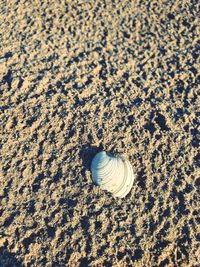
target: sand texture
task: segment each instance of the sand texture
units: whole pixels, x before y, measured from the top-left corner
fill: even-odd
[[[145,267],[200,267],[200,178],[198,153],[200,132],[199,118],[200,114],[200,66],[199,62],[200,46],[200,2],[196,0],[122,0],[80,0],[76,1],[60,0],[0,0],[0,7],[0,266],[69,267],[105,266],[124,267],[128,266]],[[90,165],[93,156],[102,149],[125,156],[132,164],[136,178],[131,192],[123,199],[118,199],[94,185],[91,178]]]

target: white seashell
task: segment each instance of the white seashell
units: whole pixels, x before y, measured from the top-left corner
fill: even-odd
[[[122,157],[118,156],[114,156],[109,153],[103,151],[96,154],[92,161],[91,168],[93,181],[98,185],[99,185],[101,189],[111,192],[114,196],[122,198],[126,196],[130,191],[132,187],[133,183],[135,177],[134,176],[132,167],[128,160],[127,160]]]

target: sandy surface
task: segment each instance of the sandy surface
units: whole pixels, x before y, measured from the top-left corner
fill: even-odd
[[[5,1],[1,0],[0,5],[0,146],[0,266],[83,266],[137,266],[177,266],[198,267],[200,262],[200,222],[199,217],[200,183],[198,151],[199,125],[198,117],[200,113],[199,102],[200,67],[199,60],[200,38],[199,1],[164,1],[160,0],[152,1],[112,1],[108,0],[85,1],[33,0]],[[129,159],[137,176],[132,189],[125,199],[114,199],[109,193],[102,191],[92,183],[89,167],[92,157],[102,149],[113,152],[121,153]]]

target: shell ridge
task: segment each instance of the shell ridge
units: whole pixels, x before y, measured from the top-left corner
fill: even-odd
[[[98,178],[96,178],[102,181],[100,184],[101,185],[109,184],[112,183],[111,178],[110,180],[111,176],[114,180],[115,178],[113,177],[117,176],[117,171],[118,159],[114,159],[109,167],[109,169],[105,170],[105,171],[98,174]]]

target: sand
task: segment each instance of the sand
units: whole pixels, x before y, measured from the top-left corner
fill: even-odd
[[[200,194],[200,180],[198,151],[200,103],[199,98],[200,70],[199,57],[200,37],[199,1],[165,1],[161,0],[131,1],[100,0],[92,1],[31,0],[7,1],[1,0],[0,6],[0,166],[0,266],[71,266],[117,266],[121,267],[132,266],[178,266],[197,267],[200,263],[200,222],[199,218]],[[123,154],[131,162],[136,176],[132,190],[125,199],[118,199],[94,185],[91,178],[90,165],[93,155],[102,150]]]

